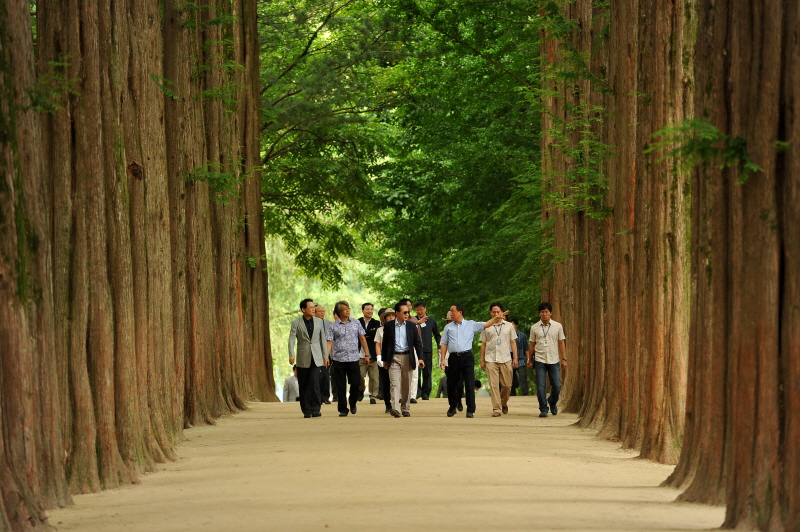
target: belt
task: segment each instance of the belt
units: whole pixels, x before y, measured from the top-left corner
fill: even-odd
[[[393,354],[398,355],[405,355],[409,354],[409,351],[397,351]]]
[[[468,351],[456,352],[451,352],[450,354],[458,356],[466,354],[472,354],[472,351],[470,350],[466,350]]]

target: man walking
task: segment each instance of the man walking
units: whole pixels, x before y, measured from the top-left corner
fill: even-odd
[[[369,379],[369,388],[370,404],[376,404],[376,399],[379,394],[379,374],[375,344],[375,336],[378,329],[381,326],[379,320],[373,319],[374,307],[372,303],[365,303],[361,305],[363,317],[358,320],[365,332],[365,339],[369,350],[368,354],[361,350],[359,363],[360,373],[359,401],[363,400],[366,389],[365,377],[368,375]],[[371,363],[367,365],[365,355],[369,355]]]
[[[416,400],[419,380],[419,367],[415,366],[413,368],[411,388],[413,390],[413,394],[411,398],[411,403],[416,404]],[[427,319],[420,320],[415,316],[409,314],[406,318],[407,321],[417,326],[417,331],[421,338],[422,334],[422,330],[420,326]],[[412,309],[412,304],[411,299],[405,298],[399,300],[398,305],[406,305],[409,311]]]
[[[566,368],[567,356],[566,358],[565,337],[562,325],[551,319],[552,313],[552,306],[547,302],[539,304],[539,311],[540,321],[532,326],[530,332],[531,343],[527,354],[528,368],[535,367],[538,400],[540,411],[539,417],[548,417],[548,408],[553,415],[557,415],[558,411],[557,405],[561,388],[560,369]],[[551,386],[551,393],[548,399],[546,395],[546,389],[545,374],[549,374]]]
[[[359,343],[365,354],[365,362],[368,366],[370,362],[369,349],[364,338],[365,332],[358,320],[350,320],[350,305],[345,301],[338,301],[334,308],[335,321],[327,331],[327,346],[329,355],[333,362],[335,382],[338,393],[338,409],[340,418],[348,415],[348,399],[346,393],[346,386],[349,381],[350,386],[349,405],[350,403],[349,413],[356,414],[359,391],[360,374],[359,367]]]
[[[414,367],[423,367],[425,362],[421,359],[422,351],[422,343],[417,327],[408,320],[410,314],[408,305],[398,303],[395,307],[396,321],[387,322],[384,328],[381,346],[381,354],[384,365],[389,371],[391,387],[391,414],[395,417],[410,417],[410,404],[413,398],[412,381]]]
[[[509,321],[502,320],[504,309],[501,303],[495,302],[490,304],[490,312],[492,317],[501,319],[500,323],[482,331],[480,336],[481,344],[481,355],[480,366],[487,374],[489,380],[493,412],[492,417],[498,417],[508,413],[508,401],[513,380],[513,372],[518,366],[518,357],[516,339],[517,335],[513,326]]]
[[[455,304],[450,307],[450,314],[453,320],[445,327],[441,337],[441,346],[440,367],[444,372],[445,364],[445,357],[447,357],[448,377],[448,399],[450,407],[447,412],[448,417],[454,416],[456,412],[458,401],[457,385],[462,377],[464,382],[471,383],[475,382],[474,371],[474,355],[472,351],[472,345],[475,333],[479,332],[503,321],[502,317],[495,318],[483,323],[463,319],[463,305]],[[466,385],[467,418],[474,418],[475,406],[475,392],[472,386]]]
[[[320,367],[327,367],[329,361],[326,353],[322,319],[315,317],[315,308],[312,299],[304,299],[299,303],[303,316],[292,322],[288,341],[289,363],[295,366],[295,343],[297,343],[297,358],[296,363],[299,388],[299,397],[301,410],[306,418],[321,416],[321,400],[319,384],[320,372]]]
[[[432,350],[433,340],[435,339],[438,351],[441,336],[439,330],[437,322],[432,316],[428,316],[425,302],[419,301],[414,304],[417,321],[419,320],[423,350],[422,360],[424,361],[424,367],[419,370],[419,376],[418,387],[416,394],[424,400],[428,400],[432,391],[432,369],[433,365],[432,354]]]
[[[517,334],[516,343],[518,356],[525,356],[529,348],[528,336],[523,332],[519,330],[519,321],[515,316],[507,320],[514,324],[514,327]],[[523,396],[527,396],[529,392],[529,389],[527,377],[527,370],[525,361],[523,360],[518,366],[516,370],[519,382],[519,395]]]
[[[332,366],[321,368],[320,379],[320,391],[323,404],[331,404],[330,397],[331,399],[332,383],[333,379]],[[315,307],[315,316],[319,318],[323,321],[323,336],[327,338],[327,331],[332,323],[330,320],[325,319],[325,309],[322,305],[318,304]],[[333,400],[337,401],[337,394],[335,390],[333,390]]]

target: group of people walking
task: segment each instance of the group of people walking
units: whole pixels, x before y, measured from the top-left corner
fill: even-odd
[[[362,318],[351,320],[351,308],[345,300],[335,303],[333,322],[325,319],[324,308],[305,298],[300,304],[302,316],[292,323],[288,343],[290,364],[294,365],[298,383],[297,391],[301,409],[305,417],[320,417],[322,404],[328,402],[331,390],[341,418],[356,413],[359,401],[368,393],[372,404],[383,399],[387,414],[397,417],[411,417],[411,405],[419,398],[428,400],[432,391],[433,341],[438,345],[439,365],[447,378],[448,418],[461,410],[462,396],[466,403],[466,417],[473,418],[476,410],[474,388],[463,384],[475,382],[474,370],[475,358],[472,348],[474,335],[481,333],[480,367],[487,373],[494,418],[508,413],[508,401],[515,371],[521,368],[535,368],[540,417],[558,413],[557,405],[561,387],[560,373],[567,361],[563,326],[551,319],[552,308],[548,302],[539,306],[540,321],[531,327],[529,340],[516,331],[519,325],[505,320],[507,313],[499,301],[489,305],[490,319],[480,322],[464,319],[462,305],[452,305],[441,334],[435,318],[428,316],[425,303],[420,301],[412,305],[416,315],[411,315],[411,300],[403,299],[391,308],[381,308],[378,312],[379,319],[374,319],[374,307],[370,302],[362,305]],[[545,375],[550,375],[551,395],[546,397]],[[369,391],[364,381],[369,376]],[[327,389],[329,375],[332,390]]]

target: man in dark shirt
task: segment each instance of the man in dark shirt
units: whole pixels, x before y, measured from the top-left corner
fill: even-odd
[[[364,303],[362,306],[362,312],[363,316],[358,320],[361,324],[365,332],[365,339],[370,353],[361,353],[359,363],[361,380],[359,390],[360,390],[359,401],[363,399],[366,388],[365,377],[369,375],[369,388],[370,404],[376,404],[376,399],[379,394],[379,372],[378,368],[375,343],[375,336],[377,329],[381,326],[379,320],[373,319],[374,309],[372,303]],[[365,355],[369,355],[371,363],[367,366]]]
[[[417,396],[422,398],[422,400],[428,400],[432,390],[432,343],[435,338],[438,351],[441,337],[436,320],[431,316],[427,316],[427,310],[425,302],[419,301],[413,304],[420,329],[423,348],[423,353],[424,367],[419,370],[420,374],[418,385]]]
[[[519,367],[515,370],[519,380],[519,395],[527,396],[529,393],[529,389],[527,377],[527,370],[523,355],[519,355],[520,359]],[[513,323],[517,334],[516,342],[517,346],[517,353],[527,353],[529,346],[527,335],[519,330],[519,322],[516,317],[512,317],[507,320]]]

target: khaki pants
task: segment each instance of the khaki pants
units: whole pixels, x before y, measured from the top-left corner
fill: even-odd
[[[490,383],[492,407],[494,412],[501,413],[503,407],[507,406],[513,379],[513,374],[512,361],[501,363],[486,362],[486,372]],[[502,393],[500,390],[500,385],[502,385]]]
[[[368,374],[369,380],[369,394],[370,398],[374,398],[378,395],[379,385],[379,375],[378,364],[375,360],[371,360],[369,367],[366,366],[365,359],[363,358],[359,360],[360,374],[361,379],[359,388],[362,393],[367,389],[365,381],[365,378]]]
[[[389,373],[391,389],[391,408],[399,412],[410,410],[410,399],[413,397],[411,387],[413,371],[409,363],[409,355],[394,355],[389,369]],[[401,397],[403,401],[401,406],[400,401]]]

